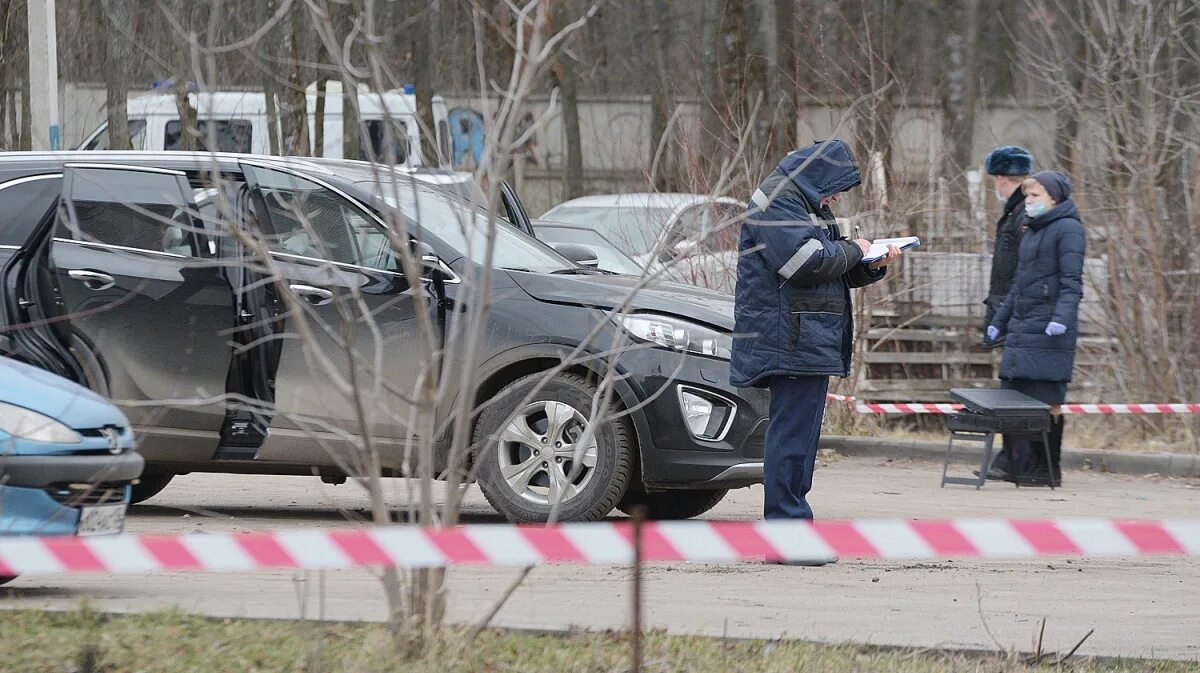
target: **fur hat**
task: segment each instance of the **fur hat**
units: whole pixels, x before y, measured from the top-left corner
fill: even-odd
[[[1033,156],[1028,150],[1018,146],[1002,146],[994,149],[985,157],[985,170],[989,175],[998,176],[1027,176],[1032,172]]]

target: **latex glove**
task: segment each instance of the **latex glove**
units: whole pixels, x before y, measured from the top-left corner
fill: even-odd
[[[995,326],[988,326],[986,330],[987,341],[996,341],[1000,334],[999,329]]]
[[[1060,323],[1054,322],[1050,322],[1045,329],[1045,334],[1051,336],[1056,336],[1064,334],[1067,330],[1066,326]]]

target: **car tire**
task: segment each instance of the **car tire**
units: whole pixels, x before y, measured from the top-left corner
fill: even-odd
[[[609,514],[626,493],[634,464],[634,442],[627,418],[615,418],[615,405],[603,415],[609,418],[593,431],[594,450],[575,450],[569,440],[578,439],[587,425],[597,387],[575,374],[557,374],[538,388],[546,374],[533,374],[507,385],[487,406],[477,420],[474,433],[475,461],[481,490],[494,509],[511,521],[523,523],[547,522],[552,511],[551,502],[566,495],[558,509],[556,521],[595,521]],[[572,460],[582,454],[577,467]]]
[[[168,473],[148,471],[139,478],[138,482],[131,487],[131,495],[130,504],[137,504],[149,499],[162,491],[170,482],[173,478],[175,474]]]
[[[638,506],[646,507],[646,518],[653,520],[680,520],[693,518],[707,512],[720,503],[728,491],[724,489],[710,490],[672,490],[647,494],[639,489],[631,489],[618,505],[619,510],[631,516]]]

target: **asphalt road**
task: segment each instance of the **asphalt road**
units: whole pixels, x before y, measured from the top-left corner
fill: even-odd
[[[1084,654],[1200,659],[1200,560],[1163,558],[1146,560],[961,561],[906,563],[847,559],[826,568],[783,567],[752,563],[731,565],[655,564],[645,569],[646,625],[679,633],[849,641],[905,646],[1030,649],[1040,618],[1047,617],[1046,649],[1067,650],[1094,627],[1096,631],[1079,651]],[[939,489],[935,466],[862,459],[835,459],[818,470],[813,501],[819,518],[991,516],[1037,517],[1188,518],[1200,512],[1200,481],[1106,475],[1083,472],[1067,473],[1065,487],[1055,492],[993,484],[978,492],[962,487]],[[294,617],[377,620],[386,612],[379,582],[366,570],[317,573],[286,572],[20,578],[0,594],[0,607],[68,608],[86,599],[96,610],[129,611],[173,606],[215,616]],[[157,497],[131,510],[129,532],[180,532],[347,525],[366,517],[367,498],[355,485],[323,486],[315,478],[218,475],[183,476]],[[535,568],[499,613],[495,625],[538,628],[622,628],[629,622],[630,574],[627,568],[560,565]],[[517,574],[517,569],[457,568],[449,573],[449,616],[453,622],[470,622],[485,614]],[[749,519],[758,517],[763,496],[758,488],[734,492],[710,515],[714,518]],[[468,522],[499,521],[474,488],[464,510]],[[393,503],[407,502],[406,482],[392,479]]]

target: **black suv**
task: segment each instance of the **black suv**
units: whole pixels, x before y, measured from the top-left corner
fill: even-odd
[[[364,374],[387,383],[370,423],[385,475],[404,476],[416,432],[404,405],[427,364],[417,325],[425,309],[438,339],[444,340],[483,250],[486,212],[435,187],[391,174],[384,185],[375,166],[358,162],[194,153],[63,153],[0,153],[0,351],[80,382],[118,401],[137,429],[147,468],[134,500],[151,498],[175,475],[193,471],[317,475],[336,484],[355,472],[343,453],[363,435],[352,398],[331,390],[296,331],[295,306],[320,327],[307,334],[335,364],[349,368],[348,348],[372,364]],[[727,490],[761,482],[767,394],[730,388],[728,360],[733,317],[731,297],[683,285],[656,285],[631,294],[639,279],[584,269],[522,231],[529,222],[499,223],[495,236],[488,322],[476,375],[479,383],[471,423],[480,487],[496,509],[513,521],[544,521],[557,500],[561,520],[592,520],[639,503],[661,518],[696,516],[716,505]],[[400,271],[385,223],[397,219],[419,235],[426,271],[415,288]],[[450,375],[437,421],[435,470],[446,470],[458,375]],[[600,398],[611,404],[588,447],[574,447]],[[256,240],[269,249],[271,279],[246,251]],[[597,382],[608,373],[616,381],[614,397],[596,396]],[[613,365],[606,353],[619,338],[627,347]],[[508,205],[508,219],[525,217],[518,203]]]

